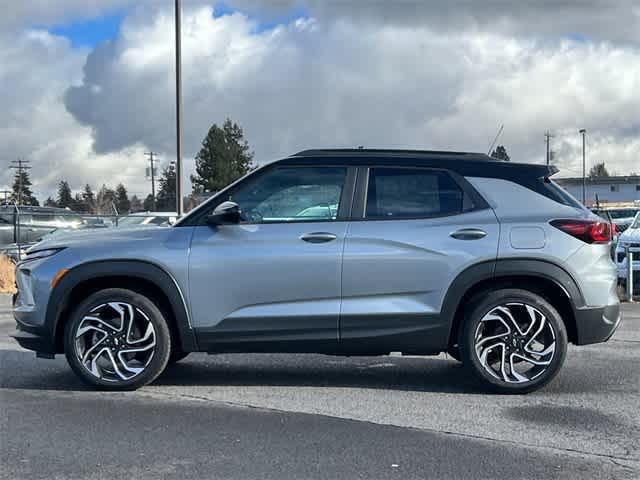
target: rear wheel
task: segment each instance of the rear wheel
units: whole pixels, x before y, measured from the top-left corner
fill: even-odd
[[[152,382],[165,368],[169,359],[171,350],[171,336],[166,320],[154,303],[145,296],[129,290],[115,288],[102,290],[91,295],[76,308],[65,330],[65,355],[71,367],[85,383],[109,390],[132,390]]]
[[[505,393],[527,393],[538,389],[550,382],[558,373],[564,361],[567,348],[567,336],[564,324],[556,309],[540,296],[529,291],[518,289],[503,289],[476,297],[470,304],[465,315],[465,323],[460,342],[461,353],[464,364],[489,387],[496,392]]]

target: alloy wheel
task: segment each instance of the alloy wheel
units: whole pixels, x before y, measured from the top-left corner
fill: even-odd
[[[515,302],[493,307],[479,322],[475,332],[474,341],[475,353],[483,369],[493,377],[507,383],[523,383],[533,381],[545,372],[553,360],[556,349],[556,335],[552,324],[540,310],[528,304]]]
[[[130,380],[142,373],[152,360],[156,349],[156,332],[153,324],[145,313],[139,308],[125,302],[108,302],[91,309],[80,321],[74,336],[75,352],[78,360],[85,370],[95,377],[104,381],[113,382],[121,382]]]

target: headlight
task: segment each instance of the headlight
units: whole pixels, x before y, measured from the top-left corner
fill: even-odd
[[[48,249],[32,251],[28,251],[25,256],[23,261],[29,261],[46,258],[54,255],[62,250],[62,248],[58,248],[56,249]]]

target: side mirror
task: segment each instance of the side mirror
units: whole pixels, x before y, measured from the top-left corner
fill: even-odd
[[[211,226],[235,224],[239,223],[241,219],[241,213],[239,205],[234,202],[226,201],[216,207],[213,212],[208,215],[206,219],[206,223]]]
[[[168,218],[168,225],[173,226],[177,221],[177,217],[173,216]]]

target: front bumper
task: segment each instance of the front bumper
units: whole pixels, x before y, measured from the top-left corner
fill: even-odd
[[[622,318],[620,304],[616,303],[608,306],[595,308],[589,307],[579,308],[575,310],[577,334],[577,345],[583,345],[605,342],[611,337],[621,323]]]
[[[46,325],[36,325],[29,323],[33,315],[33,310],[20,304],[19,296],[16,293],[13,297],[13,308],[14,318],[16,322],[16,329],[9,336],[14,338],[21,347],[41,353],[50,354],[56,354],[56,349],[54,335]]]

